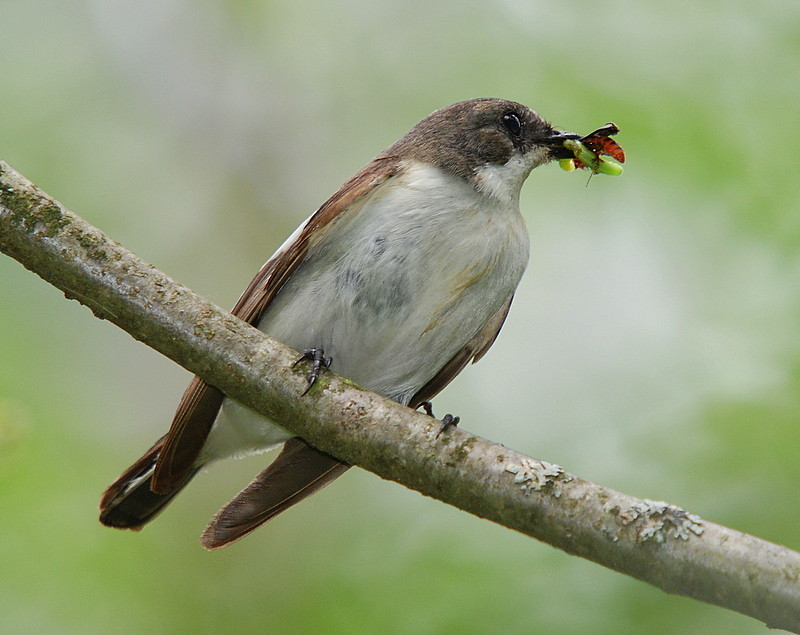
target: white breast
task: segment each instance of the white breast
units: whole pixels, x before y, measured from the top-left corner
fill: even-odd
[[[331,369],[365,387],[404,404],[458,352],[511,297],[528,262],[529,237],[518,207],[518,195],[510,197],[478,192],[466,182],[427,164],[415,163],[381,187],[353,215],[340,220],[325,240],[315,245],[267,309],[258,326],[263,331],[298,350],[321,348],[333,359]],[[254,413],[227,400],[203,454],[207,457],[255,451],[286,439],[289,434]]]
[[[479,194],[462,180],[425,164],[415,164],[379,191],[350,219],[337,225],[336,230],[305,259],[263,317],[259,328],[297,349],[322,347],[333,360],[332,369],[366,387],[403,402],[430,379],[504,304],[515,289],[528,261],[528,235],[516,202]]]

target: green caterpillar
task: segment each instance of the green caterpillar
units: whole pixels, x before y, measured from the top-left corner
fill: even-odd
[[[578,140],[572,139],[567,139],[563,144],[565,148],[574,153],[575,159],[565,159],[558,160],[563,170],[570,171],[576,169],[575,160],[576,159],[584,166],[590,169],[593,173],[597,173],[616,176],[623,174],[623,166],[615,160],[605,155],[599,155],[595,153]]]

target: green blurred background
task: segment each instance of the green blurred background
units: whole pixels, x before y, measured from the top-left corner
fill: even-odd
[[[521,100],[562,128],[584,133],[613,120],[630,161],[620,179],[563,172],[554,164],[535,171],[523,191],[522,205],[532,239],[532,258],[506,327],[491,353],[436,399],[436,411],[460,414],[464,428],[614,488],[643,497],[673,502],[715,521],[800,550],[800,433],[800,186],[797,163],[800,86],[800,4],[794,0],[679,2],[348,0],[343,2],[124,0],[110,1],[4,0],[0,6],[0,157],[80,215],[161,269],[225,307],[230,307],[259,266],[297,225],[362,165],[435,108],[478,95]],[[138,535],[105,529],[95,519],[101,491],[165,430],[189,374],[59,293],[4,255],[0,260],[0,632],[5,633],[608,633],[762,633],[767,629],[753,620],[657,590],[356,470],[237,545],[211,555],[197,543],[207,519],[267,463],[268,456],[227,463],[199,476],[164,515]]]

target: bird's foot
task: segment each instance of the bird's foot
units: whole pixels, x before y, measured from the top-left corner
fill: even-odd
[[[332,358],[324,356],[324,350],[321,348],[311,348],[305,350],[301,356],[294,364],[295,367],[303,361],[311,361],[311,369],[307,377],[308,385],[302,396],[305,396],[310,390],[323,371],[329,368],[332,362]]]
[[[451,427],[456,427],[460,421],[460,417],[450,414],[446,414],[441,421],[441,426],[437,434],[437,438],[446,430]],[[418,407],[422,407],[426,414],[431,417],[436,418],[433,413],[432,404],[430,401],[422,401]]]

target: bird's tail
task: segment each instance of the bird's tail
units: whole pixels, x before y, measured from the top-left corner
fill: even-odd
[[[163,436],[151,449],[127,470],[104,492],[100,504],[100,522],[106,526],[137,531],[156,517],[183,488],[200,468],[192,469],[185,479],[167,492],[159,495],[151,490],[151,483],[156,464],[164,441]]]
[[[331,482],[346,471],[350,466],[333,457],[313,448],[300,438],[295,437],[286,442],[279,456],[233,499],[220,510],[212,520],[201,538],[201,545],[210,550],[219,549],[244,537],[274,517]]]

